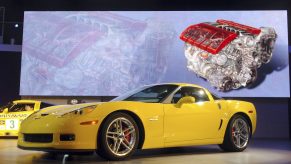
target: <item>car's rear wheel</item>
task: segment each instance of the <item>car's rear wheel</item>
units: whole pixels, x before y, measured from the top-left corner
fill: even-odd
[[[221,149],[222,149],[225,151],[235,152],[239,152],[245,150],[249,142],[249,141],[251,134],[250,126],[246,118],[240,115],[235,115],[230,121],[227,127],[223,143],[219,145]]]
[[[117,112],[118,113],[114,113],[107,118],[101,128],[100,135],[99,133],[98,146],[97,153],[102,157],[111,160],[122,160],[127,158],[131,156],[135,151],[138,145],[139,139],[139,130],[137,125],[134,119],[129,115],[125,113]]]

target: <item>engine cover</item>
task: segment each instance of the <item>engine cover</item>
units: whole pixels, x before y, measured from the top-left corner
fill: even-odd
[[[227,91],[244,87],[253,83],[257,77],[257,70],[261,65],[269,62],[272,57],[272,53],[277,36],[275,30],[269,27],[264,27],[256,28],[225,20],[218,20],[215,22],[208,22],[192,25],[185,29],[180,36],[181,40],[185,41],[185,56],[187,60],[187,68],[191,71],[195,72],[200,77],[207,79],[211,85],[222,91]]]

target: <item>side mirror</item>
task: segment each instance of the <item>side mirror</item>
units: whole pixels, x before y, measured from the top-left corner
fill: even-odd
[[[186,97],[182,97],[177,103],[176,105],[179,109],[183,104],[191,104],[195,103],[195,98],[191,96],[184,96]]]
[[[4,114],[7,114],[8,112],[8,108],[5,108],[3,111]]]

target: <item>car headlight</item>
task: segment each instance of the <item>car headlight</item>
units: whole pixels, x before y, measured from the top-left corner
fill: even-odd
[[[64,114],[60,117],[67,116],[73,116],[87,114],[91,112],[96,109],[97,105],[90,105],[92,106],[81,107],[83,108],[76,109],[67,113]]]

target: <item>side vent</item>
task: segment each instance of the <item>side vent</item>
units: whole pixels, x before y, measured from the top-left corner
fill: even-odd
[[[221,104],[219,103],[217,103],[219,109],[223,109],[221,107]]]
[[[221,118],[219,129],[217,130],[220,130],[222,126],[223,120]]]

